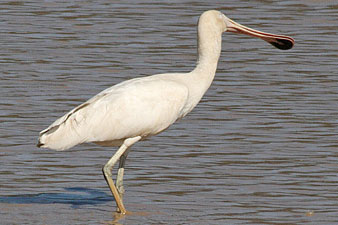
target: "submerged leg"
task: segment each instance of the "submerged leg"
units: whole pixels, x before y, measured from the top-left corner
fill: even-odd
[[[123,202],[117,189],[112,178],[112,170],[115,164],[120,158],[127,150],[129,147],[141,139],[141,138],[142,137],[139,136],[135,137],[126,139],[119,149],[118,150],[106,164],[103,168],[103,174],[110,189],[115,199],[118,209],[121,214],[125,214],[126,210],[123,204]]]

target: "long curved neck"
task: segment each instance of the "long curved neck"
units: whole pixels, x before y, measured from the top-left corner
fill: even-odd
[[[197,79],[204,83],[206,90],[210,86],[212,81],[214,78],[217,67],[218,62],[221,52],[222,36],[222,32],[214,27],[207,23],[201,23],[200,21],[198,28],[198,55],[197,64],[193,72]]]
[[[221,51],[222,31],[212,26],[213,24],[202,22],[200,21],[198,28],[198,55],[197,64],[194,70],[190,72],[187,76],[182,77],[185,83],[189,89],[189,99],[187,104],[185,113],[189,112],[196,106],[210,86],[214,78],[216,72],[217,66]]]
[[[221,51],[221,44],[222,38],[221,34],[213,33],[201,33],[201,29],[199,29],[198,36],[198,56],[196,68],[205,72],[210,72],[214,73],[216,70]]]
[[[217,66],[221,51],[222,35],[223,29],[220,25],[215,19],[214,15],[206,14],[204,13],[200,18],[198,25],[198,55],[197,64],[194,70],[184,76],[181,77],[182,80],[189,89],[189,99],[188,99],[185,107],[183,116],[194,108],[202,98],[204,94],[210,86],[214,78],[216,72]]]

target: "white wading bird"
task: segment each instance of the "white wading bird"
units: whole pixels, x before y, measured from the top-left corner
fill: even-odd
[[[161,74],[128,80],[106,89],[61,117],[40,133],[38,147],[48,148],[60,151],[68,149],[80,143],[91,142],[104,146],[121,146],[103,168],[103,174],[116,201],[118,212],[125,215],[126,211],[122,199],[124,191],[123,184],[124,164],[131,146],[142,139],[159,133],[166,129],[177,120],[188,114],[198,103],[213,81],[221,51],[222,33],[226,31],[258,37],[268,42],[279,49],[286,50],[292,48],[295,41],[290,37],[260,32],[241,25],[231,20],[218,11],[212,10],[204,12],[200,17],[198,24],[198,58],[196,68],[188,73],[173,73]],[[120,159],[115,187],[112,177],[113,166]]]

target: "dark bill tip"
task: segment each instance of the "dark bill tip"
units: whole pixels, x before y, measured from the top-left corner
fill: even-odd
[[[288,40],[290,39],[273,38],[275,39],[269,41],[270,44],[279,49],[283,50],[287,50],[291,49],[294,45],[294,41],[292,39]]]

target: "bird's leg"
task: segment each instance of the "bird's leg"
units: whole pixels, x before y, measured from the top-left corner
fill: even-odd
[[[118,212],[122,214],[126,214],[126,210],[123,204],[123,202],[117,189],[112,178],[112,170],[115,164],[120,158],[127,150],[129,147],[141,139],[141,138],[142,137],[138,136],[137,137],[129,138],[125,140],[121,146],[117,151],[106,164],[103,168],[103,174],[110,189],[115,199],[118,208]]]
[[[130,149],[127,149],[124,154],[120,157],[118,173],[117,174],[116,182],[116,186],[120,196],[121,200],[123,200],[123,196],[125,192],[123,185],[123,180],[125,164],[126,159],[129,153]]]

